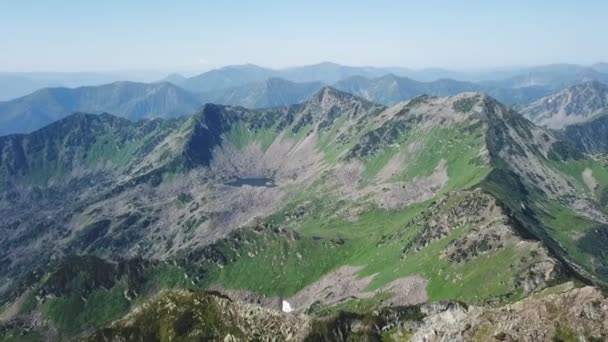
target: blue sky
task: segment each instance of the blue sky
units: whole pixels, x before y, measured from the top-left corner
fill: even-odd
[[[90,1],[65,0],[17,1],[0,0],[0,71],[71,71],[137,69],[158,69],[163,70],[204,69],[231,64],[253,63],[273,67],[281,67],[329,61],[352,65],[398,66],[415,68],[438,67],[465,69],[557,63],[589,64],[608,60],[608,45],[605,40],[608,29],[608,1],[518,1],[435,0],[417,1],[329,1],[262,1],[190,1],[118,0]]]

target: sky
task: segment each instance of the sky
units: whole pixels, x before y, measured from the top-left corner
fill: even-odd
[[[206,1],[106,0],[102,1],[68,0],[46,0],[34,1],[0,0],[0,71],[198,70],[205,70],[225,65],[250,63],[277,68],[329,61],[349,65],[396,66],[414,68],[442,67],[463,70],[559,63],[589,64],[608,60],[608,45],[605,40],[608,29],[608,1],[520,0],[501,1],[495,0],[351,1],[229,0]]]

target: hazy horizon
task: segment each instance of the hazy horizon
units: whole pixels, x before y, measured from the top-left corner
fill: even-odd
[[[385,67],[401,67],[414,69],[443,68],[453,70],[479,70],[553,64],[574,64],[589,65],[607,60],[608,46],[601,44],[604,32],[608,32],[608,23],[603,17],[608,11],[608,3],[600,1],[587,1],[581,4],[568,1],[550,1],[495,3],[474,0],[462,2],[432,1],[422,4],[383,0],[371,3],[362,1],[332,2],[312,1],[305,4],[277,1],[258,3],[239,1],[216,3],[186,1],[176,4],[153,1],[129,1],[82,2],[73,0],[60,0],[49,3],[5,3],[0,14],[0,30],[11,33],[0,37],[4,53],[0,55],[0,72],[113,72],[117,71],[200,72],[223,66],[248,63],[273,68],[315,64],[327,61],[345,65]]]
[[[133,68],[99,69],[63,70],[54,69],[8,70],[0,69],[0,74],[85,74],[89,73],[94,74],[122,74],[126,73],[141,74],[159,74],[167,76],[171,74],[179,74],[183,76],[192,76],[209,71],[229,67],[252,65],[264,68],[278,70],[317,65],[328,63],[349,67],[365,67],[386,69],[395,68],[399,68],[408,69],[412,71],[444,70],[454,72],[471,72],[514,71],[527,68],[557,65],[590,66],[608,63],[602,60],[594,62],[585,64],[562,62],[564,63],[550,63],[489,66],[477,68],[471,67],[446,67],[439,65],[431,65],[423,67],[410,67],[406,65],[388,65],[384,66],[364,64],[364,65],[349,64],[332,61],[322,61],[295,65],[276,67],[255,63],[248,63],[230,64],[211,66],[200,68],[183,68],[177,67],[173,68],[169,67],[165,68]]]

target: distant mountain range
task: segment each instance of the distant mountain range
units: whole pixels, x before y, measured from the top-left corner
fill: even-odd
[[[549,93],[546,88],[538,86],[534,87],[512,88],[500,88],[476,83],[452,80],[453,79],[441,79],[429,82],[424,82],[416,81],[410,78],[390,74],[378,78],[370,79],[362,77],[354,77],[337,82],[334,86],[338,89],[352,93],[372,101],[387,104],[394,104],[423,94],[435,96],[444,96],[455,95],[464,92],[483,92],[493,96],[505,103],[510,104],[528,103]]]
[[[312,65],[282,69],[274,69],[266,68],[251,64],[228,66],[206,72],[196,76],[188,78],[182,77],[179,75],[172,75],[162,80],[172,82],[188,90],[195,92],[205,92],[241,86],[248,84],[262,82],[272,78],[281,78],[295,82],[312,82],[333,83],[352,76],[375,77],[381,76],[395,71],[392,69],[369,67],[355,67],[326,62]]]
[[[190,91],[199,92],[229,88],[262,81],[272,77],[277,77],[296,82],[320,82],[331,84],[356,76],[368,78],[376,78],[390,74],[398,76],[411,78],[418,81],[429,82],[445,79],[451,79],[470,82],[482,82],[486,87],[501,88],[508,88],[538,86],[545,86],[553,90],[560,89],[567,86],[595,79],[601,81],[607,81],[606,64],[598,63],[591,67],[569,64],[557,64],[533,67],[462,72],[436,68],[418,70],[402,68],[353,67],[326,62],[313,65],[281,69],[272,69],[250,64],[225,67],[209,71],[193,77],[188,78],[173,74],[163,80],[172,82]]]
[[[192,77],[186,77],[176,73],[162,78],[161,73],[157,71],[77,72],[0,72],[0,102],[17,98],[47,87],[73,87],[101,85],[118,81],[153,82],[158,80],[170,82],[197,93],[213,91],[220,89],[236,87],[259,82],[275,77],[295,82],[320,82],[331,84],[355,76],[361,76],[367,78],[376,78],[390,74],[425,82],[430,82],[442,79],[451,79],[476,83],[483,82],[495,87],[548,86],[553,85],[553,90],[592,79],[607,81],[608,63],[597,63],[591,66],[584,66],[568,64],[556,64],[543,66],[503,68],[473,71],[458,71],[439,68],[414,69],[399,67],[346,66],[334,63],[325,62],[311,65],[279,69],[272,69],[250,64],[228,66],[208,71]]]
[[[560,64],[541,66],[521,70],[516,74],[506,79],[483,82],[485,84],[503,88],[514,88],[536,86],[544,86],[554,91],[569,86],[580,83],[596,80],[601,82],[608,83],[608,74],[601,72],[605,70],[605,64],[600,63],[592,67],[587,67],[578,65],[564,64]]]
[[[520,108],[528,106],[533,102],[571,85],[593,81],[608,82],[608,75],[600,72],[606,65],[600,63],[590,67],[571,65],[555,65],[496,72],[494,76],[507,78],[491,81],[474,82],[443,78],[427,81],[420,81],[404,75],[413,75],[421,79],[433,79],[444,74],[465,79],[492,77],[490,73],[467,74],[438,69],[429,69],[417,71],[399,68],[352,67],[329,63],[315,65],[275,70],[252,65],[230,66],[214,70],[189,78],[174,74],[157,83],[116,82],[102,85],[73,88],[45,88],[25,96],[0,103],[0,134],[29,132],[78,111],[94,113],[107,112],[133,120],[156,117],[165,118],[189,115],[205,103],[212,103],[257,108],[284,106],[303,102],[324,86],[329,85],[374,102],[390,105],[421,95],[448,96],[466,92],[482,92],[494,97],[506,104]],[[0,85],[3,80],[15,85],[16,90],[36,86],[18,78],[9,78],[0,73]],[[539,109],[526,108],[526,112],[541,111],[543,106],[541,101]]]
[[[71,87],[92,86],[101,85],[118,81],[151,82],[158,80],[161,76],[160,72],[156,71],[117,71],[113,72],[0,72],[0,101],[4,101],[21,97],[41,89],[51,87]]]

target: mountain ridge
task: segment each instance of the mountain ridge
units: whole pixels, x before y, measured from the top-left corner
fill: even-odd
[[[581,123],[600,115],[608,110],[608,86],[598,81],[591,81],[571,86],[559,92],[540,99],[533,103],[523,108],[522,111],[529,119],[540,125],[555,129],[559,129],[572,124]]]
[[[328,82],[295,82],[278,77],[276,73],[263,73],[252,78],[252,82],[240,85],[214,86],[216,88],[200,93],[191,92],[176,86],[169,82],[150,84],[127,82],[119,82],[93,87],[43,89],[24,97],[0,103],[0,111],[3,115],[3,127],[0,134],[31,131],[75,111],[96,112],[110,112],[133,119],[139,119],[147,117],[173,117],[191,114],[205,102],[237,105],[253,108],[266,108],[293,104],[303,102],[324,86],[328,84],[336,88],[364,97],[371,101],[392,105],[419,95],[449,96],[468,91],[484,92],[508,104],[520,107],[549,94],[550,88],[543,86],[536,86],[520,88],[501,88],[494,86],[448,79],[441,79],[430,82],[422,82],[388,73],[375,78],[367,78],[363,76],[353,76],[334,83]],[[233,73],[254,68],[252,72],[256,75],[263,69],[249,65],[229,68]],[[351,68],[344,76],[356,72]],[[379,69],[371,69],[375,71],[365,75],[374,75]],[[328,67],[340,67],[330,63]],[[216,71],[211,76],[222,72]]]

